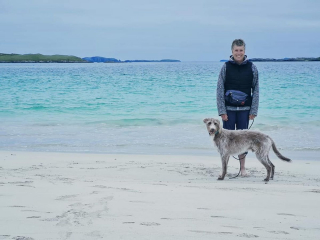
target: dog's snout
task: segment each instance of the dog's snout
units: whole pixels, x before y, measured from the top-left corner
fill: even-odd
[[[213,133],[215,132],[215,129],[210,129],[210,132]]]

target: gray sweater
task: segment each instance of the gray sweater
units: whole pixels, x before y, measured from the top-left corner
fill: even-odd
[[[219,116],[223,114],[227,114],[227,110],[233,111],[237,111],[250,110],[250,115],[255,115],[256,117],[258,113],[259,99],[259,80],[258,71],[255,65],[252,63],[253,80],[252,85],[252,103],[251,107],[249,106],[242,107],[226,106],[224,97],[225,91],[224,86],[226,79],[225,80],[226,74],[226,64],[224,64],[220,72],[217,85],[217,107]],[[247,59],[245,55],[245,60],[240,64],[246,64],[248,60]],[[229,61],[234,62],[232,63],[236,64],[231,56]]]

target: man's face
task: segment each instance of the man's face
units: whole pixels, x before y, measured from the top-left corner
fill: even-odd
[[[234,60],[238,63],[242,63],[244,58],[245,53],[245,49],[244,46],[239,46],[235,45],[232,50],[232,54],[234,58]]]

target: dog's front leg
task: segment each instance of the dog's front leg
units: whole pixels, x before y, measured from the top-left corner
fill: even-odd
[[[218,180],[223,180],[227,172],[227,168],[229,157],[228,155],[223,155],[222,157],[221,155],[222,167],[222,172],[220,176],[219,175]]]

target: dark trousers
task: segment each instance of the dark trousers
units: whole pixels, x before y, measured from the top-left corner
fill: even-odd
[[[223,127],[224,129],[233,130],[238,129],[236,130],[243,129],[248,129],[249,121],[249,114],[250,110],[240,111],[231,111],[227,110],[228,120],[229,121],[223,121]]]

